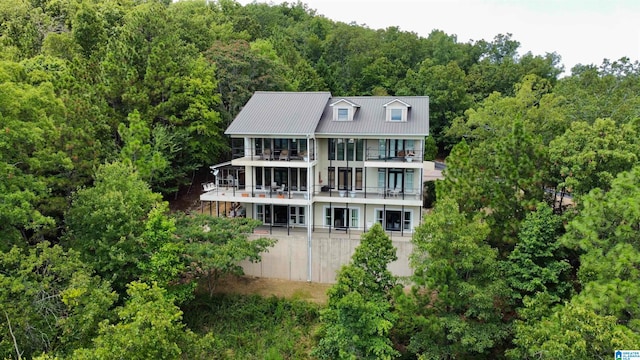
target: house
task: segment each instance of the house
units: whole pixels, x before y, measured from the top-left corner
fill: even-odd
[[[256,92],[224,133],[232,138],[233,157],[230,163],[211,166],[215,181],[206,184],[200,198],[213,215],[244,216],[260,220],[263,224],[262,231],[285,242],[289,239],[299,239],[283,251],[289,252],[273,262],[289,264],[289,270],[265,269],[265,264],[272,252],[264,257],[258,275],[312,281],[333,282],[332,276],[342,264],[348,261],[360,235],[375,223],[380,223],[393,239],[408,244],[412,233],[422,217],[422,181],[425,170],[433,167],[433,163],[423,162],[424,139],[429,133],[429,97],[376,96],[334,97],[328,92]],[[335,245],[341,249],[328,249]],[[289,271],[287,276],[278,274]]]

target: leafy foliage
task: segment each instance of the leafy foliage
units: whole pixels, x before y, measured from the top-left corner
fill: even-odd
[[[636,347],[640,339],[638,333],[618,324],[614,316],[603,316],[582,305],[571,302],[556,308],[552,315],[535,322],[518,323],[515,328],[516,336],[514,342],[517,348],[507,351],[507,357],[513,359],[581,359],[608,358],[618,349],[630,349]]]
[[[385,234],[380,224],[376,224],[362,236],[361,243],[356,249],[350,264],[342,267],[337,276],[337,283],[328,290],[329,299],[328,308],[321,313],[322,326],[319,331],[320,340],[313,353],[321,359],[390,359],[399,355],[393,348],[388,335],[395,320],[390,304],[391,292],[396,285],[396,279],[387,268],[388,264],[397,259],[396,252],[389,237]]]
[[[518,242],[504,264],[510,287],[518,292],[520,297],[537,296],[541,293],[546,293],[551,297],[551,301],[558,303],[563,300],[567,299],[572,289],[570,275],[571,265],[562,255],[562,248],[559,241],[562,229],[562,218],[553,214],[552,208],[541,202],[535,212],[529,213],[523,222],[518,235]]]
[[[200,338],[184,326],[181,321],[182,313],[166,295],[163,289],[155,285],[150,286],[144,283],[134,282],[129,284],[127,292],[129,297],[125,305],[117,309],[118,318],[116,322],[105,321],[100,324],[99,334],[93,341],[93,347],[75,350],[72,359],[97,359],[116,358],[143,359],[203,359],[208,358],[207,352],[212,348],[214,339],[209,336]]]
[[[146,182],[142,181],[132,167],[119,163],[100,166],[95,176],[95,181],[92,187],[81,189],[74,195],[71,207],[66,217],[67,227],[66,244],[79,251],[84,259],[93,266],[97,274],[113,282],[115,289],[123,292],[125,285],[141,276],[137,265],[146,250],[142,242],[143,224],[154,207],[160,203],[160,195],[152,192]]]
[[[7,252],[0,252],[0,301],[3,305],[0,320],[0,325],[3,329],[0,338],[0,356],[13,359],[14,351],[13,335],[21,356],[28,358],[42,352],[61,352],[88,344],[97,331],[99,322],[108,315],[111,306],[118,296],[110,290],[109,284],[92,275],[91,268],[81,261],[78,253],[72,250],[66,251],[57,245],[52,246],[45,241],[26,251],[16,247]],[[11,329],[12,336],[8,336]]]
[[[572,194],[581,195],[587,193],[596,187],[606,191],[610,188],[612,181],[618,173],[629,170],[637,163],[640,156],[640,144],[637,133],[637,127],[631,124],[616,125],[612,119],[598,119],[592,124],[581,121],[573,122],[564,134],[554,139],[550,144],[549,149],[553,172],[560,180],[559,186],[569,189]]]
[[[622,173],[613,181],[611,190],[606,193],[596,188],[583,198],[583,209],[568,225],[567,233],[563,238],[563,243],[570,248],[581,251],[578,278],[582,286],[582,291],[575,299],[600,315],[615,316],[619,324],[623,324],[637,331],[640,325],[638,316],[640,303],[640,287],[638,283],[640,258],[640,248],[637,240],[640,233],[640,167],[636,166],[631,171]]]
[[[489,357],[492,352],[502,347],[509,334],[508,316],[510,292],[497,260],[497,251],[489,246],[486,241],[490,231],[488,225],[477,216],[470,220],[459,211],[457,203],[449,198],[439,199],[433,211],[416,230],[413,240],[414,250],[411,256],[411,264],[415,272],[412,279],[415,284],[408,302],[403,299],[402,320],[401,328],[411,329],[409,349],[425,359],[483,357]]]
[[[189,264],[183,276],[192,279],[205,278],[211,296],[215,288],[216,282],[221,276],[228,274],[242,274],[242,268],[239,264],[240,261],[245,260],[256,262],[260,260],[260,254],[276,243],[275,239],[261,238],[249,240],[247,236],[260,222],[254,219],[238,218],[217,218],[205,215],[188,216],[184,214],[177,216],[176,225],[176,235],[181,239],[184,249],[186,260]]]

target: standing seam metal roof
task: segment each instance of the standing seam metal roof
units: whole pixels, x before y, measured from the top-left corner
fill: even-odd
[[[267,92],[257,91],[249,100],[227,129],[224,134],[233,135],[296,135],[300,136],[313,135],[331,97],[330,92]]]
[[[429,96],[402,96],[398,97],[388,96],[332,97],[329,92],[267,92],[257,91],[250,99],[224,133],[230,135],[296,136],[317,135],[321,136],[350,135],[373,136],[387,135],[394,136],[427,136],[429,132]],[[358,105],[352,121],[333,121],[333,104],[343,99]],[[399,100],[410,105],[407,121],[397,122],[387,121],[386,104]]]
[[[332,99],[331,104],[343,99],[359,105],[354,115],[353,121],[333,121],[333,110],[328,104],[316,130],[316,135],[355,135],[372,136],[384,134],[394,136],[427,136],[429,132],[429,96],[411,96],[401,97],[386,96],[382,97],[372,96],[364,96],[362,97],[344,97]],[[407,121],[398,122],[386,121],[386,110],[385,105],[397,99],[409,105]]]

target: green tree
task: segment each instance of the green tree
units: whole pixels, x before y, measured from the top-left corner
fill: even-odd
[[[511,295],[497,258],[498,252],[486,242],[491,229],[479,216],[469,219],[459,211],[457,203],[449,198],[439,198],[432,213],[425,217],[424,222],[417,228],[413,238],[414,250],[409,260],[414,271],[412,279],[415,284],[411,293],[413,305],[403,300],[401,328],[409,332],[410,339],[409,350],[425,359],[460,358],[489,358],[504,346],[509,336],[510,327],[507,318],[511,310],[509,300]]]
[[[161,201],[160,195],[152,192],[147,184],[137,174],[132,167],[121,163],[113,163],[102,166],[96,171],[94,186],[78,190],[73,196],[71,206],[66,216],[67,232],[65,236],[66,243],[81,253],[84,260],[93,266],[98,274],[113,283],[116,290],[123,291],[126,284],[139,278],[140,274],[138,263],[146,251],[142,237],[149,214]]]
[[[582,290],[573,300],[604,316],[614,316],[619,324],[627,326],[637,332],[640,328],[640,284],[637,280],[640,276],[640,247],[637,240],[640,234],[640,167],[636,166],[631,171],[620,173],[613,182],[610,190],[606,193],[600,189],[595,189],[581,199],[582,208],[580,212],[567,226],[567,232],[563,239],[563,244],[580,252],[580,264],[578,275]]]
[[[61,135],[59,125],[63,123],[65,107],[55,94],[52,84],[46,81],[33,85],[29,84],[29,78],[24,66],[10,62],[0,62],[0,127],[2,135],[0,139],[0,171],[3,175],[0,179],[0,234],[5,240],[0,247],[21,243],[28,241],[36,242],[55,231],[56,211],[65,202],[63,189],[72,166],[71,159],[58,147]]]
[[[166,289],[169,296],[173,297],[175,303],[180,305],[193,298],[193,293],[197,285],[197,281],[189,281],[185,278],[188,267],[185,242],[176,236],[176,222],[175,218],[167,216],[169,206],[165,203],[161,203],[149,212],[148,217],[144,225],[144,231],[141,236],[141,243],[144,247],[144,253],[137,265],[141,272],[139,280],[156,283]]]
[[[443,144],[445,131],[450,127],[454,119],[463,115],[465,110],[471,106],[471,97],[468,92],[465,80],[466,75],[456,62],[440,65],[435,64],[431,59],[427,59],[421,65],[417,72],[410,69],[402,81],[398,93],[402,95],[424,95],[429,96],[430,106],[430,132],[436,139],[438,143]]]
[[[640,341],[640,337],[637,332],[631,330],[617,323],[617,319],[613,316],[603,316],[584,306],[573,302],[558,306],[552,314],[538,321],[528,322],[517,322],[515,329],[514,349],[510,349],[506,353],[507,357],[513,359],[569,359],[573,360],[588,359],[604,359],[613,357],[614,351],[618,349],[628,349],[635,348]]]
[[[164,182],[161,190],[165,193],[175,192],[178,186],[188,179],[187,175],[221,155],[228,147],[222,136],[225,125],[220,122],[220,116],[215,110],[220,100],[216,90],[215,68],[201,55],[193,44],[189,44],[179,38],[175,22],[170,17],[166,6],[157,2],[146,2],[138,5],[125,15],[123,23],[109,41],[104,59],[100,64],[103,94],[117,121],[115,127],[121,122],[127,124],[125,120],[127,116],[137,110],[148,127],[155,132],[158,125],[166,127],[172,136],[162,140],[172,142],[164,156],[170,163],[170,177]]]
[[[389,334],[396,318],[391,309],[391,292],[397,285],[397,280],[386,267],[391,262],[397,260],[396,250],[380,225],[376,224],[369,231],[362,235],[361,243],[356,249],[349,264],[342,267],[337,276],[337,283],[328,290],[329,299],[327,308],[321,314],[322,325],[319,331],[320,340],[313,353],[321,359],[390,359],[399,355],[392,345]]]
[[[568,260],[564,258],[559,240],[563,229],[562,218],[554,214],[552,208],[544,203],[539,203],[535,212],[528,213],[522,224],[518,236],[518,240],[513,251],[509,255],[504,264],[508,282],[519,298],[537,296],[541,293],[547,293],[553,303],[558,303],[569,298],[572,288],[570,276],[571,267]]]
[[[509,129],[499,129],[503,137],[477,142],[471,148],[463,141],[453,149],[447,163],[447,168],[444,172],[445,178],[438,190],[438,198],[451,197],[457,201],[463,212],[470,215],[480,211],[490,226],[492,233],[490,239],[491,243],[505,253],[511,249],[516,240],[520,222],[525,218],[526,214],[545,198],[544,185],[547,162],[546,153],[540,137],[529,133],[523,121],[515,118]]]
[[[513,123],[516,119],[521,119],[528,133],[534,134],[542,137],[544,144],[548,144],[553,139],[564,132],[569,124],[564,112],[564,99],[552,93],[552,86],[550,81],[535,75],[528,75],[523,78],[521,82],[514,85],[515,94],[510,96],[497,92],[493,92],[484,99],[477,107],[465,111],[464,117],[456,118],[451,127],[447,132],[447,136],[454,138],[463,138],[475,142],[498,139],[511,131]]]
[[[0,338],[0,355],[4,358],[12,358],[18,350],[25,359],[44,351],[63,354],[74,348],[88,344],[98,330],[98,323],[108,316],[109,309],[118,296],[110,290],[109,284],[92,275],[91,268],[82,262],[78,253],[72,250],[66,251],[57,245],[52,246],[47,242],[42,242],[26,251],[16,247],[7,252],[0,252],[0,300],[2,307],[0,314],[0,327],[2,331]],[[18,349],[14,349],[13,336]]]
[[[74,352],[72,359],[111,359],[116,358],[139,359],[207,359],[206,352],[212,348],[214,338],[210,335],[200,338],[184,326],[182,322],[182,311],[174,305],[171,299],[167,297],[164,289],[155,285],[148,285],[144,283],[134,282],[128,285],[127,293],[129,297],[124,306],[117,309],[118,321],[112,322],[107,320],[101,323],[98,336],[94,338],[92,347],[79,349]]]
[[[601,66],[589,65],[578,65],[572,69],[572,74],[560,80],[554,90],[555,93],[567,99],[565,106],[569,120],[574,121],[584,121],[591,124],[596,120],[610,118],[620,125],[631,122],[638,118],[637,110],[640,105],[640,63],[631,61],[627,58],[622,58],[616,61],[604,60]]]
[[[162,152],[171,144],[162,144],[163,140],[168,140],[161,136],[152,138],[152,133],[144,120],[142,120],[138,111],[134,110],[128,117],[128,127],[122,122],[118,128],[118,132],[124,144],[120,152],[120,157],[123,162],[131,165],[138,171],[140,178],[152,184],[157,177],[162,178],[162,173],[169,167],[169,162]],[[166,130],[161,130],[162,133],[166,133]]]
[[[261,260],[260,254],[266,251],[275,244],[275,240],[266,238],[248,239],[247,234],[252,233],[254,228],[260,224],[258,220],[243,218],[218,218],[200,214],[192,216],[180,213],[176,218],[176,236],[180,238],[184,248],[185,261],[188,265],[182,277],[195,280],[204,278],[211,296],[220,277],[229,274],[241,275],[243,271],[239,263],[244,260],[256,262]]]
[[[599,188],[605,191],[609,189],[614,178],[621,172],[630,170],[633,166],[637,164],[640,157],[640,142],[638,138],[637,126],[633,124],[627,124],[617,125],[612,119],[598,119],[592,124],[581,121],[573,122],[566,132],[552,141],[549,146],[550,160],[553,165],[552,170],[554,177],[558,178],[559,187],[567,190],[575,195],[583,195],[595,188]]]
[[[237,40],[226,42],[216,41],[205,54],[207,60],[214,64],[216,68],[217,90],[222,98],[218,108],[225,126],[231,122],[255,91],[261,90],[266,91],[273,91],[286,90],[288,86],[283,76],[285,72],[284,66],[268,56],[261,54],[259,49],[252,50],[250,43],[242,40]]]

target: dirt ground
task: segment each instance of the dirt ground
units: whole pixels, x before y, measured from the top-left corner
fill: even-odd
[[[274,279],[261,278],[246,276],[229,276],[221,280],[221,281],[216,287],[215,292],[220,293],[242,294],[244,295],[255,294],[267,297],[272,296],[281,297],[289,299],[297,299],[320,304],[326,304],[327,300],[326,292],[332,284],[325,284]]]

